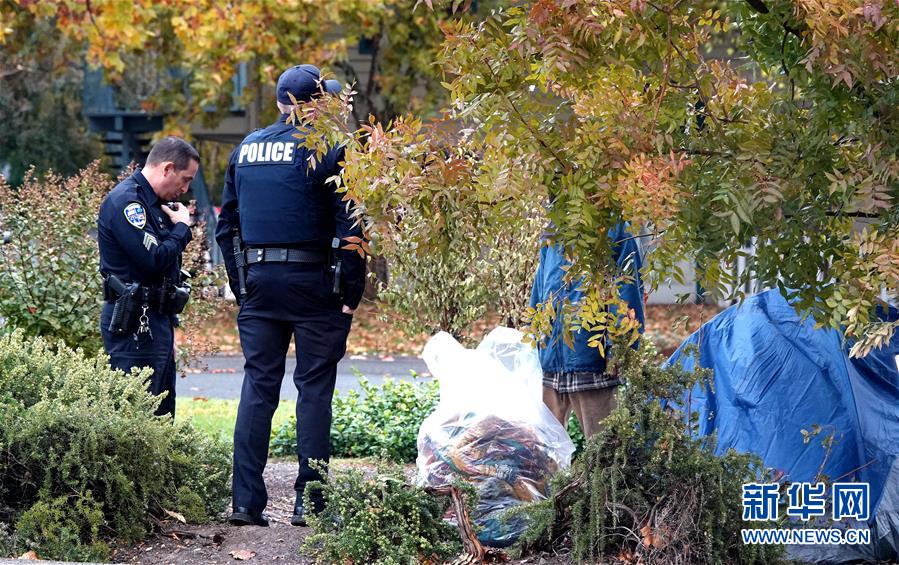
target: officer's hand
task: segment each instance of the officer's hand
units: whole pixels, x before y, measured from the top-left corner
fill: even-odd
[[[162,211],[169,217],[173,224],[183,223],[190,227],[191,224],[190,211],[188,207],[180,203],[175,211],[166,204],[166,205],[161,206]]]
[[[350,315],[354,314],[355,311],[356,310],[345,305],[343,305],[342,308],[342,312],[345,314],[350,314]]]

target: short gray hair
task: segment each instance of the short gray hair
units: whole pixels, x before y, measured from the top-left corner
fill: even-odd
[[[148,166],[155,166],[167,162],[172,162],[178,172],[187,169],[191,160],[195,161],[199,164],[200,158],[198,153],[195,148],[181,138],[170,136],[162,139],[155,143],[151,149],[146,162]]]

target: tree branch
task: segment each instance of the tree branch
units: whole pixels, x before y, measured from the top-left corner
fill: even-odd
[[[353,85],[359,86],[359,79],[354,67],[347,61],[338,61],[334,65],[344,72]],[[356,125],[357,130],[361,128],[363,122],[359,115],[358,111],[357,104],[352,104],[352,115]],[[366,103],[370,110],[373,105],[371,100],[366,99]],[[362,94],[357,92],[357,95]]]
[[[746,0],[750,7],[757,12],[763,14],[767,14],[771,12],[763,0]],[[780,24],[786,31],[794,35],[801,40],[803,39],[800,30],[789,25],[785,21]]]
[[[671,16],[669,12],[667,20],[667,31],[666,35],[668,42],[668,50],[665,57],[663,75],[660,87],[660,91],[658,97],[653,113],[652,124],[656,124],[659,111],[664,99],[668,85],[669,79],[672,54],[671,24]]]
[[[91,4],[91,0],[85,0],[85,5],[86,11],[93,26],[96,30],[99,36],[103,39],[105,44],[107,39],[102,30],[98,25],[95,18]]]
[[[3,79],[7,77],[12,76],[21,72],[30,71],[34,70],[25,67],[20,64],[16,64],[15,68],[4,69],[0,69],[0,79]]]
[[[372,57],[369,69],[369,81],[366,90],[366,96],[369,103],[369,110],[380,122],[381,118],[374,110],[374,105],[372,102],[375,91],[375,85],[377,81],[378,62],[378,58],[380,51],[380,42],[383,35],[383,23],[373,40],[373,50]]]
[[[781,48],[781,61],[782,69],[784,73],[790,80],[790,98],[792,104],[795,98],[795,80],[790,76],[790,72],[786,64],[785,57],[785,50],[786,42],[789,36],[789,32],[785,31],[782,39]]]
[[[646,234],[641,234],[627,237],[613,242],[614,245],[618,245],[625,242],[637,239],[649,237],[652,238],[658,237],[664,235],[666,230],[663,230],[659,232],[654,232]]]
[[[506,92],[497,87],[497,92],[499,93],[518,119],[533,136],[542,147],[548,151],[563,169],[566,173],[571,171],[571,166],[565,163],[553,148],[552,149],[524,117],[519,110],[508,96]],[[490,72],[495,83],[499,86],[499,80],[489,61],[483,60],[482,61]]]

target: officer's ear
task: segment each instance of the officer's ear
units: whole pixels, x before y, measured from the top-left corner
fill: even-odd
[[[174,162],[168,161],[163,163],[163,170],[164,176],[168,176],[170,173],[174,173],[175,171],[175,166]]]

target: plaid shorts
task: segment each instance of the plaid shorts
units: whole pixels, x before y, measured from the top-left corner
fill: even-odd
[[[571,393],[612,387],[620,385],[622,381],[617,375],[594,372],[590,371],[576,372],[543,372],[543,386],[554,390],[561,393]]]

